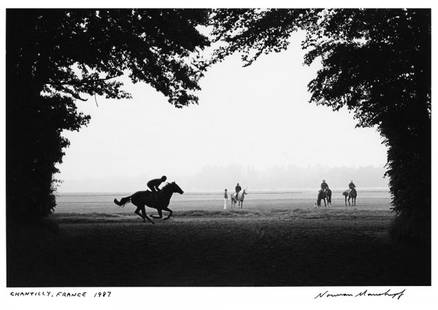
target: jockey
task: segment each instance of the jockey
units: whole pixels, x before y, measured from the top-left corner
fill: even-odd
[[[351,180],[348,186],[350,190],[355,189],[356,186],[355,185],[352,180]]]
[[[235,188],[236,196],[236,200],[238,197],[238,195],[241,190],[241,186],[239,184],[238,182]]]
[[[321,186],[321,190],[324,191],[326,191],[329,187],[325,180],[322,180]]]
[[[153,179],[149,181],[148,181],[147,185],[148,187],[152,192],[156,193],[160,191],[159,187],[161,183],[166,181],[167,179],[167,177],[165,176],[160,177],[162,178]]]

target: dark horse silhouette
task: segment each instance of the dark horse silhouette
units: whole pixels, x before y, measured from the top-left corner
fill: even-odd
[[[347,190],[343,192],[343,194],[345,198],[345,206],[347,206],[347,200],[348,198],[348,203],[349,207],[351,205],[356,206],[356,202],[357,192],[354,188]],[[352,200],[352,203],[350,203],[350,200]]]
[[[326,190],[322,190],[322,189],[318,192],[317,201],[317,206],[319,207],[321,206],[321,202],[323,199],[324,203],[324,206],[331,205],[331,200],[332,192],[331,190],[327,188]]]
[[[152,193],[151,191],[139,191],[130,196],[122,198],[120,201],[114,198],[114,203],[119,206],[123,207],[126,203],[130,202],[136,206],[135,213],[141,217],[145,223],[147,218],[147,220],[154,224],[154,221],[146,214],[145,207],[146,206],[157,209],[159,215],[157,216],[152,215],[153,218],[162,218],[162,210],[169,211],[169,215],[163,219],[168,219],[172,214],[172,210],[169,209],[168,206],[173,193],[184,194],[183,190],[174,182],[165,185],[162,190],[156,193]]]

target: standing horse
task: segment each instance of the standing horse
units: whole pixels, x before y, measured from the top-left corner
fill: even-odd
[[[356,202],[357,192],[354,187],[351,189],[347,190],[343,192],[343,194],[345,198],[345,206],[347,206],[347,201],[348,199],[348,203],[349,207],[351,205],[356,206]],[[350,199],[353,202],[351,203],[350,204]]]
[[[243,202],[246,194],[246,189],[244,189],[241,193],[237,194],[237,193],[232,194],[231,197],[231,208],[235,206],[236,204],[236,202],[241,209],[243,206]]]
[[[317,201],[317,206],[319,207],[321,206],[321,202],[323,199],[324,203],[325,208],[326,207],[328,206],[326,205],[331,206],[331,200],[332,192],[331,190],[327,188],[326,190],[322,190],[322,189],[318,192]]]
[[[154,225],[154,221],[146,214],[145,207],[146,206],[157,209],[158,213],[158,216],[151,215],[154,218],[162,218],[162,210],[169,212],[168,216],[163,219],[169,219],[172,214],[172,210],[169,209],[168,206],[173,193],[184,194],[183,190],[174,182],[165,185],[159,192],[155,193],[148,191],[139,191],[130,196],[122,198],[120,201],[114,198],[114,203],[119,206],[123,207],[126,203],[130,202],[136,206],[136,210],[134,212],[142,218],[145,223],[148,219]]]

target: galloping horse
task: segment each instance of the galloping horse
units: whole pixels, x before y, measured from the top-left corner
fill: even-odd
[[[237,202],[241,209],[243,207],[243,203],[246,193],[247,195],[246,190],[245,188],[241,193],[237,194],[237,193],[232,194],[231,197],[231,208],[236,205]]]
[[[355,206],[356,206],[356,202],[357,192],[354,188],[347,190],[343,192],[343,194],[345,198],[345,206],[347,206],[347,200],[348,198],[348,203],[349,207],[351,205],[350,200],[352,200],[352,205]]]
[[[325,201],[324,202],[324,206],[326,207],[331,205],[331,200],[332,192],[328,187],[326,190],[322,190],[322,189],[318,192],[317,201],[317,206],[320,207],[321,205],[321,200]]]
[[[146,206],[157,209],[158,213],[158,216],[151,215],[154,218],[162,218],[162,209],[169,212],[168,216],[163,219],[169,219],[172,214],[172,210],[169,209],[168,206],[173,193],[184,194],[183,190],[174,182],[165,185],[159,192],[155,193],[148,191],[139,191],[130,196],[122,198],[120,201],[114,198],[114,203],[119,206],[123,207],[126,203],[130,202],[136,206],[135,213],[141,217],[142,217],[143,221],[149,220],[154,225],[154,221],[146,214],[145,207]]]

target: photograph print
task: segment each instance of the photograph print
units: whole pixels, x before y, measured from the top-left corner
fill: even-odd
[[[431,9],[177,9],[6,9],[6,287],[39,287],[276,286],[431,286]]]

